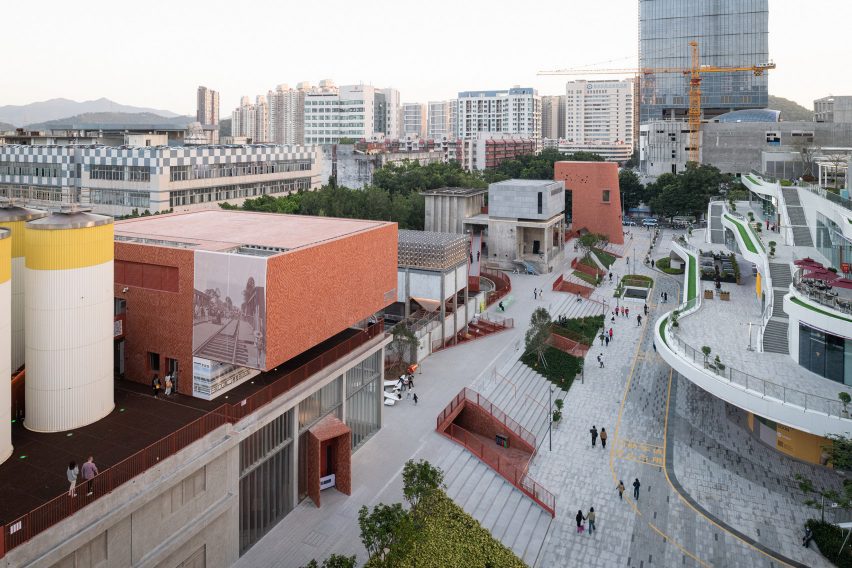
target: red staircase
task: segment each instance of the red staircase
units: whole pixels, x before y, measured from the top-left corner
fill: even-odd
[[[535,436],[495,406],[487,399],[471,389],[464,388],[437,417],[436,428],[439,433],[460,444],[548,512],[555,518],[555,496],[530,477],[527,473],[529,463],[535,454],[537,447]],[[494,446],[484,443],[480,437],[453,423],[467,405],[473,406],[487,414],[517,440],[519,444],[532,450],[528,462],[519,468],[512,459],[506,459],[497,448],[496,441]]]

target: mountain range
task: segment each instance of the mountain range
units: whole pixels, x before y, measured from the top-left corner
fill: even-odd
[[[27,125],[27,128],[34,130],[57,130],[69,128],[78,128],[111,125],[136,125],[155,126],[164,125],[184,128],[191,122],[196,121],[194,116],[179,116],[167,117],[149,112],[93,112]]]
[[[781,119],[785,121],[812,121],[814,113],[813,111],[791,100],[781,97],[769,95],[768,108],[781,111]]]
[[[80,102],[62,98],[56,98],[45,101],[36,102],[24,105],[12,105],[0,106],[0,123],[9,123],[15,127],[19,127],[43,123],[59,119],[66,123],[71,119],[67,117],[75,117],[92,113],[150,113],[159,117],[172,118],[178,117],[178,114],[167,110],[155,109],[121,104],[105,98]]]

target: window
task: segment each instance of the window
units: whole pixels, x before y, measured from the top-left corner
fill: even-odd
[[[610,191],[612,191],[608,189],[604,189],[603,191],[602,189],[602,202],[605,203],[610,203]]]
[[[538,214],[542,214],[543,204],[543,196],[542,192],[538,192],[537,197],[537,210]]]

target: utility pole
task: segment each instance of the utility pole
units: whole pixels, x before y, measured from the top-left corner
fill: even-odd
[[[552,384],[549,388],[549,411],[547,419],[549,424],[548,428],[549,446],[549,451],[552,451],[552,426],[553,422],[552,399],[552,395],[554,390]]]

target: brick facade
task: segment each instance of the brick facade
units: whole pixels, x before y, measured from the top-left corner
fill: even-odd
[[[572,231],[582,229],[606,235],[612,244],[624,244],[623,231],[621,221],[621,203],[617,164],[606,162],[563,162],[554,163],[554,180],[564,181],[565,190],[572,192]],[[604,202],[604,190],[609,190],[609,200]]]
[[[336,490],[346,495],[351,495],[351,429],[333,415],[328,415],[310,429],[307,438],[308,443],[307,454],[307,491],[309,496],[314,502],[316,506],[320,508],[320,476],[321,458],[320,451],[324,441],[334,445],[334,463],[331,468],[335,475]]]

